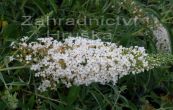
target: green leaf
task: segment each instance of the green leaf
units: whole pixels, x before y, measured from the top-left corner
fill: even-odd
[[[33,94],[28,100],[27,106],[31,109],[33,109],[35,102],[35,96]]]
[[[5,110],[6,108],[6,104],[2,101],[0,101],[0,108],[1,110]]]
[[[7,89],[8,89],[8,86],[7,88],[6,83],[3,76],[1,72],[0,73],[0,79],[4,84]]]
[[[45,100],[45,102],[49,104],[53,109],[54,107],[54,110],[59,110],[59,106],[56,104],[48,100]]]
[[[13,24],[9,24],[5,29],[4,27],[3,33],[4,41],[11,41],[16,40],[17,36],[21,35],[20,34],[19,27],[19,25],[15,23],[11,23]]]
[[[68,104],[73,104],[76,100],[79,95],[80,89],[80,87],[76,86],[72,86],[70,89],[70,90],[67,96],[67,100]]]
[[[36,5],[43,15],[45,15],[47,13],[47,9],[46,4],[43,3],[46,3],[40,0],[33,0],[34,4]]]
[[[55,13],[56,11],[57,13],[57,6],[55,0],[49,0],[50,3]]]

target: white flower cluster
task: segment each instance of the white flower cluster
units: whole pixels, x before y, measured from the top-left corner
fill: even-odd
[[[69,87],[72,85],[88,85],[94,82],[98,82],[102,84],[112,82],[114,85],[117,81],[117,79],[129,73],[138,73],[150,69],[149,64],[147,60],[147,55],[144,48],[138,46],[127,48],[120,46],[118,46],[114,43],[107,42],[103,42],[100,40],[91,40],[86,38],[76,37],[78,38],[70,37],[61,42],[57,41],[52,38],[39,38],[37,42],[33,42],[29,43],[23,42],[19,43],[19,50],[23,51],[20,56],[20,61],[26,62],[31,65],[31,70],[35,71],[35,77],[41,78],[42,82],[39,88],[42,91],[46,91],[47,88],[55,88],[57,83],[62,83]]]
[[[171,42],[169,34],[167,30],[163,25],[164,24],[161,24],[159,20],[156,18],[155,21],[155,25],[156,25],[154,29],[152,29],[153,33],[154,37],[155,35],[156,45],[157,49],[161,51],[162,52],[166,52],[171,53],[172,49],[171,48]]]
[[[153,37],[156,43],[156,47],[159,53],[171,53],[172,51],[172,47],[169,33],[165,26],[162,24],[156,16],[149,14],[146,12],[145,12],[143,8],[141,8],[140,4],[136,2],[133,0],[122,0],[122,1],[120,0],[120,4],[125,8],[130,7],[130,10],[128,9],[131,14],[132,14],[141,21],[142,21],[143,25],[148,25],[148,27],[151,31],[153,33]]]

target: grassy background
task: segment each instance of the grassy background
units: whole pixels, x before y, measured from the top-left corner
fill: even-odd
[[[44,26],[20,26],[24,19],[22,16],[32,16],[32,22],[42,18],[47,15],[53,18],[60,19],[65,19],[69,18],[82,19],[85,17],[88,19],[98,19],[103,18],[103,19],[120,17],[128,20],[133,17],[128,8],[122,8],[119,0],[46,0],[44,1],[40,0],[0,0],[0,20],[1,24],[0,31],[0,97],[1,95],[0,106],[1,109],[11,109],[15,101],[4,100],[4,93],[8,90],[13,99],[18,98],[18,105],[17,109],[26,110],[30,110],[34,109],[41,110],[48,110],[46,109],[55,110],[112,110],[153,110],[157,109],[162,110],[172,110],[173,104],[173,86],[172,82],[173,78],[172,74],[173,70],[172,66],[158,68],[153,70],[136,75],[131,74],[120,79],[116,86],[109,84],[105,85],[93,84],[87,87],[84,86],[67,88],[62,85],[58,85],[57,91],[49,91],[44,93],[40,93],[35,89],[38,84],[38,80],[33,77],[33,73],[27,69],[19,68],[17,67],[22,65],[16,62],[12,63],[8,63],[7,57],[13,53],[9,46],[11,42],[21,38],[23,36],[29,36],[33,39],[46,36],[47,29],[49,28],[51,33],[60,32],[60,37],[51,35],[53,37],[62,40],[63,33],[72,33],[75,37],[76,33],[85,32],[90,32],[94,31],[99,34],[100,38],[106,41],[115,42],[121,45],[128,47],[132,45],[144,46],[147,50],[148,53],[157,53],[154,42],[152,40],[153,35],[147,28],[146,26],[140,23],[137,25],[131,25],[127,26],[122,23],[121,25],[98,25],[94,22],[92,25],[80,26],[76,24],[70,26],[65,24],[65,20],[61,25],[53,25],[42,27]],[[165,25],[171,36],[173,36],[173,0],[138,0],[139,6],[144,9],[148,13],[153,14],[158,17],[161,22]],[[112,33],[112,39],[105,39],[105,33]],[[10,67],[17,68],[9,71]],[[128,7],[127,5],[122,7]]]

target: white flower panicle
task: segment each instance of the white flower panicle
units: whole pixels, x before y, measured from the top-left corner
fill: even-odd
[[[97,82],[103,84],[111,82],[114,84],[118,81],[116,80],[129,73],[139,73],[154,67],[149,67],[149,64],[147,60],[147,55],[144,48],[138,46],[127,48],[120,46],[118,46],[114,43],[106,42],[102,42],[100,39],[96,40],[91,40],[86,38],[76,37],[77,38],[70,37],[64,40],[64,42],[60,42],[50,37],[48,38],[39,38],[36,42],[32,42],[28,43],[24,41],[19,43],[17,47],[18,47],[21,52],[18,59],[23,62],[26,62],[31,65],[31,70],[35,72],[35,77],[41,78],[42,82],[39,88],[41,91],[45,91],[49,88],[55,88],[57,83],[62,83],[69,87],[72,85],[88,85],[94,82]]]
[[[152,29],[153,33],[153,34],[155,37],[156,42],[156,46],[159,51],[164,52],[171,53],[172,52],[171,43],[170,37],[168,31],[167,30],[163,25],[163,23],[162,25],[156,17],[155,21],[155,25],[156,25],[154,29]]]
[[[147,25],[147,26],[151,31],[153,34],[154,42],[156,42],[156,44],[155,44],[157,49],[159,53],[170,53],[172,52],[172,48],[169,32],[166,28],[156,16],[151,14],[152,13],[147,13],[143,7],[142,9],[142,6],[137,2],[133,0],[120,0],[120,5],[125,8],[128,9],[129,12],[134,16],[136,17],[134,18],[138,18],[138,19],[143,25]]]

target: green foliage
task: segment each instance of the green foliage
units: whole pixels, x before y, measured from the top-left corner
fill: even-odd
[[[58,31],[60,35],[50,35],[62,41],[63,33],[67,33],[76,36],[76,33],[83,32],[87,32],[90,36],[92,31],[96,32],[100,38],[106,41],[115,42],[124,46],[128,47],[132,45],[144,46],[147,50],[147,52],[153,54],[157,53],[155,45],[152,39],[152,34],[147,27],[139,23],[136,25],[125,25],[122,20],[123,17],[128,21],[133,15],[126,9],[122,8],[119,0],[43,0],[1,0],[0,3],[0,72],[0,107],[2,110],[9,109],[14,109],[16,108],[24,110],[40,109],[41,110],[109,110],[153,110],[157,109],[162,110],[173,110],[173,95],[172,97],[173,87],[172,83],[173,77],[173,70],[172,61],[173,59],[171,55],[152,55],[152,59],[158,59],[158,63],[162,61],[162,66],[156,69],[136,75],[131,74],[124,77],[119,80],[116,86],[108,84],[104,86],[97,84],[93,84],[89,86],[83,86],[67,88],[62,85],[57,86],[56,91],[49,91],[41,94],[37,89],[36,86],[39,79],[35,78],[32,72],[28,70],[26,66],[16,62],[10,63],[5,60],[7,56],[15,54],[9,46],[11,42],[19,39],[23,36],[29,36],[31,40],[41,36],[46,36],[48,28],[52,34]],[[173,0],[138,0],[138,2],[146,12],[156,15],[167,28],[171,36],[173,36]],[[50,18],[63,19],[72,18],[77,19],[89,18],[101,20],[110,18],[114,19],[120,17],[120,26],[118,23],[111,25],[105,25],[107,24],[99,25],[95,21],[90,25],[79,25],[76,23],[72,25],[67,25],[64,19],[61,25],[46,25],[45,16],[49,16]],[[31,22],[34,24],[37,20],[43,20],[45,25],[39,25],[21,26],[25,19],[21,16],[32,16]],[[111,38],[105,33],[112,33]],[[7,22],[6,25],[2,25],[2,22]],[[164,64],[168,62],[168,66]]]

